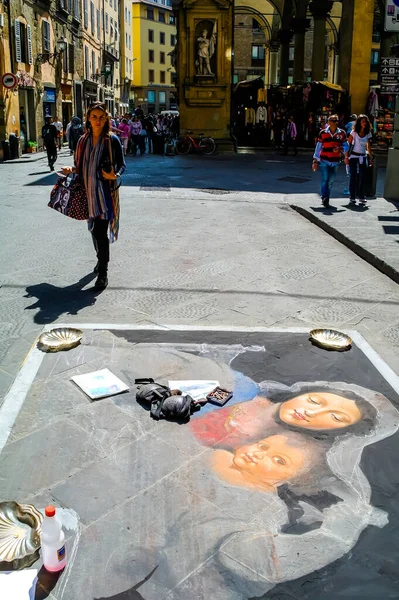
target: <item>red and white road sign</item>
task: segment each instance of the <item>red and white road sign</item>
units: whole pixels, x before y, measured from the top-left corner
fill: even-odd
[[[2,84],[5,88],[9,89],[13,89],[14,88],[18,85],[18,81],[16,76],[11,73],[7,73],[3,75],[2,80]]]

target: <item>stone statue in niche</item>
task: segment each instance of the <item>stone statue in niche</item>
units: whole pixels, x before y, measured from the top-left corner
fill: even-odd
[[[197,26],[195,31],[199,33],[199,37],[196,38],[197,49],[196,54],[196,63],[197,75],[202,76],[213,76],[215,75],[212,69],[211,62],[216,50],[217,34],[217,20],[213,21],[201,21]]]

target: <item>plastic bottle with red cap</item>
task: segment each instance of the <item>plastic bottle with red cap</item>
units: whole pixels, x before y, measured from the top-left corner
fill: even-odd
[[[50,505],[45,508],[45,515],[42,526],[41,542],[42,558],[44,567],[51,572],[57,572],[62,570],[66,565],[65,535],[62,529],[62,525],[56,513],[55,507]]]

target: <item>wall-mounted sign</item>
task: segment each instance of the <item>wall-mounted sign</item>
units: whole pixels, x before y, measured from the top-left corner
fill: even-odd
[[[51,88],[44,88],[44,96],[43,101],[49,103],[55,103],[56,101],[56,90]]]
[[[18,84],[18,82],[17,78],[14,74],[10,73],[5,73],[2,78],[2,85],[7,89],[14,89]]]
[[[390,32],[399,32],[399,0],[386,0],[385,11],[385,31]]]

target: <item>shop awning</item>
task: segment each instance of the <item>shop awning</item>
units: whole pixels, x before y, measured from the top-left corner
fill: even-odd
[[[343,92],[345,91],[340,85],[336,84],[326,81],[315,81],[314,83],[322,85],[328,88],[336,91]]]

